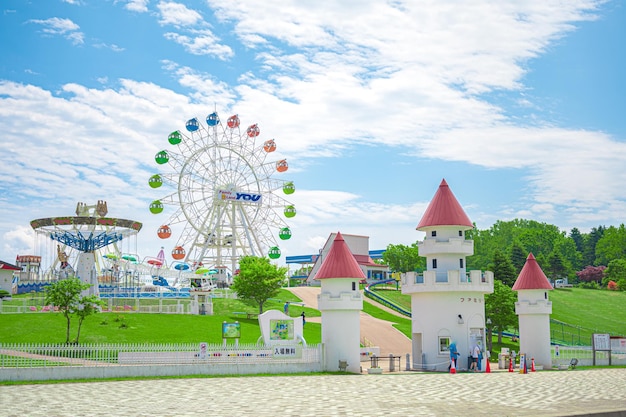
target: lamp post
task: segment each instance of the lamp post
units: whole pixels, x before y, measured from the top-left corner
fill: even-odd
[[[487,318],[486,322],[487,328],[487,348],[489,351],[490,353],[492,350],[492,330],[491,325],[492,323],[490,318]]]

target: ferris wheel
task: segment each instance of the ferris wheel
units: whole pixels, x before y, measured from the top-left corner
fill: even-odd
[[[162,188],[168,190],[168,194],[150,203],[150,211],[157,215],[163,213],[167,206],[173,206],[173,211],[156,233],[160,239],[177,239],[171,246],[171,255],[175,260],[188,264],[193,268],[229,268],[236,271],[239,258],[246,255],[261,256],[277,259],[281,254],[278,241],[290,239],[292,233],[285,220],[295,216],[296,208],[283,197],[295,191],[294,183],[277,178],[289,168],[286,160],[269,160],[277,145],[274,139],[260,140],[260,128],[256,123],[242,130],[238,115],[229,116],[226,123],[222,123],[216,111],[206,116],[206,125],[194,117],[186,122],[184,131],[176,130],[168,135],[169,148],[156,153],[155,162],[165,171],[150,177],[148,183],[153,189]]]

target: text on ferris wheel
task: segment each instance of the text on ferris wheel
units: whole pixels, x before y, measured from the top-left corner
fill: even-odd
[[[218,190],[218,198],[222,200],[235,201],[243,201],[257,203],[261,203],[262,198],[262,194],[255,194],[239,192],[227,190]]]

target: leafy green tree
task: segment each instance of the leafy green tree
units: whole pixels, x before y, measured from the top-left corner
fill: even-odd
[[[78,343],[83,322],[87,317],[100,311],[100,309],[105,306],[105,302],[95,295],[89,295],[85,296],[81,296],[73,312],[77,316],[78,320],[78,326],[76,339],[76,343]]]
[[[269,299],[277,295],[285,279],[287,271],[287,267],[279,267],[270,263],[270,259],[251,256],[247,256],[240,259],[239,267],[240,273],[233,278],[233,283],[230,288],[235,291],[239,299],[248,304],[259,308],[259,314],[263,314],[263,305]]]
[[[578,228],[575,227],[571,229],[569,237],[574,241],[576,248],[578,252],[582,253],[584,249],[584,237],[580,232]]]
[[[567,276],[567,269],[564,264],[563,259],[561,255],[558,251],[554,251],[547,257],[548,264],[546,270],[548,278],[549,278],[553,281],[557,279],[562,278]]]
[[[390,270],[396,272],[405,272],[416,271],[420,272],[424,270],[426,266],[424,257],[419,256],[417,241],[409,246],[400,244],[396,245],[390,244],[383,253],[382,258],[385,264],[389,266]]]
[[[498,343],[502,343],[502,333],[509,328],[517,328],[518,320],[515,310],[515,306],[516,296],[512,289],[497,279],[494,282],[494,293],[485,295],[485,305],[486,319],[491,322],[490,329],[498,333]]]
[[[514,284],[517,277],[517,274],[513,265],[510,259],[501,251],[497,250],[494,255],[493,263],[491,269],[494,273],[494,277],[501,282],[506,285],[510,287]]]
[[[596,265],[601,264],[608,265],[611,260],[626,258],[626,228],[624,224],[622,224],[618,227],[610,226],[604,232],[601,238],[597,242],[595,249],[596,258],[595,259]]]
[[[603,286],[606,288],[609,281],[614,281],[622,292],[623,291],[626,290],[626,259],[615,259],[610,262],[604,272],[604,277],[602,281]]]
[[[66,319],[66,343],[70,343],[70,339],[71,319],[73,314],[77,315],[79,322],[78,334],[80,334],[80,328],[85,318],[99,310],[97,308],[101,303],[96,296],[81,296],[82,292],[90,288],[90,284],[84,283],[79,278],[73,277],[60,280],[50,285],[45,288],[45,305],[54,305],[63,314]],[[78,335],[75,341],[78,342]]]
[[[519,242],[515,241],[511,249],[511,253],[510,258],[513,265],[518,275],[525,264],[527,256],[528,255],[525,250]]]
[[[583,258],[583,265],[590,265],[595,266],[603,263],[596,263],[596,247],[597,243],[602,237],[604,233],[605,229],[602,225],[597,228],[592,228],[589,234],[584,235],[584,249],[582,254]]]

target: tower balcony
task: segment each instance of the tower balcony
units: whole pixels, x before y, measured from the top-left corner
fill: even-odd
[[[515,302],[515,311],[517,315],[531,315],[535,314],[548,315],[552,313],[552,302],[548,300],[544,300],[536,300],[532,302],[527,300]]]
[[[357,291],[351,291],[349,292],[343,292],[336,294],[332,294],[328,292],[323,292],[318,295],[318,310],[362,310],[363,304],[363,298],[361,292]]]
[[[468,240],[460,237],[458,238],[450,238],[443,240],[439,240],[436,238],[428,238],[418,242],[418,254],[425,257],[435,254],[457,254],[466,256],[470,256],[474,254],[473,244],[474,244],[473,240]]]
[[[493,292],[494,275],[492,271],[488,271],[472,270],[464,274],[459,270],[438,271],[426,271],[422,273],[410,272],[401,274],[402,290],[402,294],[445,292],[473,292],[486,294]]]

